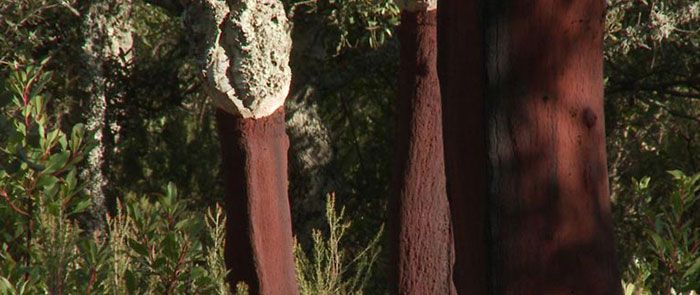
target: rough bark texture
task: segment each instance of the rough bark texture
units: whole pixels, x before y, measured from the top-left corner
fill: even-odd
[[[480,1],[445,0],[440,2],[438,9],[438,66],[442,99],[447,193],[450,204],[455,250],[455,261],[453,277],[458,294],[488,294],[488,274],[490,270],[488,240],[488,192],[486,135],[484,67]]]
[[[243,280],[250,288],[251,294],[298,294],[294,270],[292,233],[290,212],[287,191],[287,153],[289,142],[285,130],[284,110],[281,108],[269,116],[258,119],[241,118],[219,109],[216,115],[222,150],[222,168],[226,193],[225,204],[227,215],[225,255],[226,263],[231,272],[229,279],[232,287]]]
[[[399,88],[395,169],[394,174],[392,204],[390,209],[391,219],[392,273],[390,287],[394,294],[455,294],[451,273],[452,267],[452,245],[449,210],[445,188],[440,97],[436,65],[437,52],[436,19],[436,10],[415,12],[403,11],[399,33],[401,61],[399,80]]]
[[[269,115],[283,105],[291,84],[291,70],[289,66],[289,57],[291,49],[290,28],[282,2],[275,0],[197,0],[188,5],[185,15],[185,22],[192,35],[191,42],[206,81],[204,85],[216,105],[227,112],[246,118],[261,118]]]
[[[493,261],[492,292],[496,294],[621,294],[621,288],[614,249],[608,189],[603,116],[603,53],[602,40],[605,4],[603,0],[568,1],[489,1],[486,5],[487,80],[488,90],[490,196],[493,201],[492,213]]]
[[[86,115],[86,127],[95,133],[95,139],[98,145],[88,153],[86,166],[81,175],[87,185],[86,191],[92,200],[92,206],[90,210],[91,219],[87,225],[88,231],[101,230],[104,226],[104,217],[108,204],[113,204],[115,200],[107,200],[105,193],[108,181],[104,171],[109,165],[109,155],[113,154],[113,149],[120,127],[117,123],[108,119],[108,105],[114,104],[112,100],[121,99],[124,94],[115,89],[115,82],[109,68],[123,68],[127,66],[125,62],[131,58],[130,51],[134,41],[129,30],[130,26],[131,1],[119,1],[101,0],[92,2],[89,6],[83,25],[85,40],[83,51],[85,73],[83,82],[85,91],[89,96],[87,102],[89,111]]]

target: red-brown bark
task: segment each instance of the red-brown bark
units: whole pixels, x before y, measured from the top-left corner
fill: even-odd
[[[455,248],[455,261],[453,277],[458,294],[487,294],[488,290],[489,257],[488,248],[488,197],[487,158],[485,104],[485,80],[481,18],[479,1],[455,0],[441,0],[438,6],[438,66],[442,99],[447,193],[450,205]]]
[[[607,179],[603,114],[603,87],[602,44],[604,0],[566,1],[541,0],[483,1],[444,0],[439,5],[439,69],[442,91],[447,188],[452,212],[456,254],[454,281],[460,294],[617,294],[621,292],[613,241]]]
[[[451,278],[452,250],[449,210],[445,188],[440,97],[436,65],[437,50],[436,37],[436,10],[416,12],[402,11],[399,33],[401,62],[398,85],[396,156],[394,169],[393,192],[390,211],[391,221],[392,270],[390,286],[392,293],[401,294],[455,294]]]
[[[603,28],[605,4],[602,0],[562,1],[539,0],[490,3],[486,8],[487,75],[489,114],[490,191],[492,200],[493,270],[493,292],[499,294],[621,294],[621,288],[614,248],[608,190],[603,113]]]
[[[222,152],[222,167],[225,191],[225,205],[227,216],[226,230],[225,257],[227,267],[230,271],[229,281],[233,287],[239,282],[245,282],[249,287],[252,294],[298,294],[298,289],[294,271],[293,248],[290,211],[287,190],[287,153],[289,142],[285,130],[284,111],[282,107],[271,115],[258,119],[246,119],[235,116],[218,109],[216,117]]]

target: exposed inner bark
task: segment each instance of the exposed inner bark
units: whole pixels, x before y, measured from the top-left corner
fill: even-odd
[[[294,270],[292,233],[290,211],[287,190],[287,153],[289,142],[285,130],[284,108],[280,108],[271,115],[259,119],[241,118],[219,109],[216,114],[218,130],[221,142],[224,184],[226,193],[225,202],[227,215],[225,255],[227,267],[231,270],[229,280],[232,286],[243,280],[250,288],[251,294],[298,294]]]
[[[605,3],[601,0],[583,1],[513,1],[487,4],[486,28],[489,118],[490,193],[492,198],[494,263],[493,292],[500,294],[621,294],[621,286],[614,251],[608,189],[603,118],[603,28]]]
[[[450,228],[449,208],[445,188],[440,97],[436,65],[437,52],[436,19],[436,10],[413,12],[403,11],[399,33],[401,45],[401,64],[400,68],[395,169],[393,183],[393,193],[390,210],[391,218],[392,273],[391,278],[391,290],[397,294],[454,294],[454,287],[452,281],[452,242]]]
[[[488,294],[488,275],[490,270],[488,240],[488,191],[486,135],[484,67],[480,1],[449,0],[440,2],[438,9],[438,66],[442,99],[447,193],[450,205],[455,248],[455,261],[453,277],[458,294]]]

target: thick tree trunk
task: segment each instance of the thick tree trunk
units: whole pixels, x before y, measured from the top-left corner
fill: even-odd
[[[227,267],[231,270],[230,277],[231,286],[235,286],[238,282],[245,282],[250,288],[251,294],[297,294],[297,289],[292,252],[293,247],[290,211],[287,193],[287,153],[289,142],[285,130],[284,110],[281,108],[269,116],[258,119],[241,118],[221,110],[217,110],[217,122],[222,151],[222,168],[226,193],[225,200],[227,215],[227,224],[225,254]]]
[[[397,116],[396,154],[392,196],[390,212],[391,220],[392,272],[390,288],[394,294],[455,294],[452,279],[452,245],[449,210],[445,187],[440,96],[436,65],[437,52],[436,19],[436,10],[414,12],[402,11],[399,37],[401,44],[401,59]]]
[[[571,1],[500,1],[441,1],[439,16],[439,67],[443,100],[447,186],[453,218],[456,249],[455,283],[460,294],[617,294],[621,292],[613,242],[604,144],[602,43],[604,2],[600,0]]]
[[[487,7],[486,39],[488,56],[487,67],[489,114],[489,145],[490,191],[493,202],[492,232],[494,244],[494,292],[509,294],[621,294],[621,288],[614,249],[608,189],[603,114],[603,61],[602,40],[605,5],[603,0],[571,1],[540,1],[512,1],[501,4],[490,3]]]
[[[490,270],[488,239],[488,192],[485,102],[484,98],[485,90],[483,48],[480,5],[478,1],[447,0],[439,2],[438,11],[438,68],[440,79],[443,115],[446,184],[451,213],[455,250],[454,281],[458,294],[488,294],[488,274]]]

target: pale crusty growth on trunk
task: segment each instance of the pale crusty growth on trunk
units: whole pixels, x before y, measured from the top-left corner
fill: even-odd
[[[394,0],[401,10],[412,12],[429,11],[437,9],[438,0]]]
[[[81,176],[87,184],[86,191],[92,199],[91,219],[88,225],[89,231],[102,229],[104,216],[106,209],[104,189],[107,184],[107,180],[103,173],[106,148],[103,138],[104,132],[117,133],[119,126],[114,122],[106,126],[107,101],[116,97],[108,97],[111,78],[106,68],[108,63],[112,62],[122,67],[127,66],[123,62],[131,59],[131,48],[133,44],[133,40],[130,30],[130,17],[132,1],[97,0],[92,2],[83,21],[83,26],[85,42],[83,46],[83,60],[85,69],[83,85],[85,90],[90,96],[88,100],[89,110],[86,116],[86,125],[88,129],[94,132],[98,145],[87,154],[87,168],[82,171]]]
[[[291,79],[291,70],[289,66],[289,56],[291,48],[290,27],[282,3],[276,0],[239,0],[233,1],[201,0],[201,9],[189,15],[194,25],[194,33],[205,34],[205,44],[194,44],[198,48],[209,93],[218,107],[230,113],[246,118],[261,118],[269,115],[282,106],[288,93]]]

